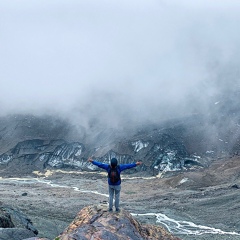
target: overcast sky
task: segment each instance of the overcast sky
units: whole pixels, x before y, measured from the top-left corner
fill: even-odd
[[[0,0],[0,114],[19,113],[42,114],[49,113],[58,114],[86,124],[90,118],[94,117],[110,124],[117,125],[126,120],[136,121],[140,120],[155,120],[177,116],[181,113],[187,114],[206,107],[212,97],[225,89],[240,87],[240,75],[239,71],[240,55],[240,0],[225,1],[207,0],[165,0],[161,1],[147,0],[81,0]]]

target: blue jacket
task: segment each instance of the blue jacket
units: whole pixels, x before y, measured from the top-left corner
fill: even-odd
[[[131,163],[133,164],[122,164],[118,165],[119,167],[119,173],[120,175],[121,171],[132,168],[137,166],[136,163]],[[93,164],[99,167],[100,168],[105,169],[108,173],[110,169],[110,165],[108,164],[103,163],[99,162],[98,162],[94,160],[93,162],[92,160],[92,164]],[[108,178],[108,184],[111,185],[120,185],[121,183],[121,179],[116,183],[115,184],[111,183],[110,178]]]

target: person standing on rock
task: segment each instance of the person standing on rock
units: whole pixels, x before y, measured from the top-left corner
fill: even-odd
[[[105,169],[108,173],[109,196],[109,211],[112,212],[113,210],[113,199],[115,194],[115,206],[116,212],[119,212],[120,211],[119,206],[120,197],[121,185],[121,179],[120,175],[121,171],[135,167],[142,164],[143,163],[138,161],[138,162],[130,164],[119,164],[118,166],[118,162],[116,158],[112,158],[110,164],[107,164],[99,162],[96,161],[91,158],[89,158],[88,161],[97,166],[100,168]]]

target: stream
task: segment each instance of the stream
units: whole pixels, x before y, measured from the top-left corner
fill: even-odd
[[[173,234],[194,235],[210,234],[229,235],[235,235],[240,236],[240,234],[236,232],[229,232],[207,226],[198,225],[192,222],[185,221],[183,220],[179,221],[169,217],[167,215],[160,213],[131,213],[132,216],[146,217],[147,216],[155,216],[156,218],[156,223],[165,226],[167,230]],[[97,191],[93,191],[84,189],[80,189],[77,187],[72,187],[64,185],[57,184],[43,178],[0,178],[0,182],[15,182],[27,184],[32,184],[37,183],[46,184],[52,187],[65,188],[71,188],[75,191],[76,191],[84,193],[89,193],[104,196],[104,197],[108,198],[108,194],[101,193]]]

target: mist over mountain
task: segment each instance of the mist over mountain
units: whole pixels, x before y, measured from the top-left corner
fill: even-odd
[[[123,1],[119,2],[105,1],[99,2],[94,0],[88,1],[42,1],[38,3],[27,0],[20,2],[3,0],[0,4],[1,26],[0,62],[1,66],[0,76],[1,82],[0,111],[1,117],[10,114],[27,114],[41,116],[46,114],[70,120],[73,124],[88,127],[94,123],[120,129],[131,124],[156,123],[160,121],[198,113],[208,114],[215,102],[220,101],[222,95],[229,94],[239,88],[239,48],[240,41],[238,32],[239,12],[240,5],[237,1],[216,4],[212,1],[198,1],[192,4],[188,1],[179,2],[175,1]]]
[[[29,164],[35,161],[37,168],[72,166],[84,168],[88,156],[93,155],[106,162],[111,156],[115,156],[123,162],[129,162],[138,159],[145,159],[145,168],[174,169],[182,169],[188,165],[207,166],[209,161],[206,152],[219,156],[223,153],[231,154],[238,152],[239,136],[239,94],[240,90],[239,53],[240,46],[238,28],[240,4],[236,1],[216,4],[212,1],[197,1],[194,5],[187,1],[143,1],[99,2],[94,0],[88,1],[42,1],[37,3],[29,0],[25,0],[20,3],[15,1],[1,1],[0,6],[1,26],[0,63],[2,67],[0,72],[1,86],[0,102],[1,140],[0,158],[3,166],[16,165],[15,160]],[[202,160],[198,162],[198,154]]]
[[[240,92],[236,91],[230,95],[222,95],[221,100],[212,104],[211,110],[208,114],[198,113],[187,116],[170,119],[156,123],[150,121],[145,123],[131,124],[115,128],[108,125],[102,125],[96,120],[92,120],[88,127],[74,124],[72,121],[64,120],[55,116],[13,115],[0,118],[0,166],[2,170],[2,174],[13,175],[31,174],[34,171],[44,171],[48,169],[62,169],[66,168],[90,171],[95,169],[87,162],[88,156],[93,156],[100,161],[107,163],[112,157],[116,157],[120,163],[130,163],[139,160],[143,162],[142,166],[134,170],[135,173],[143,171],[145,175],[172,172],[179,172],[191,169],[200,169],[209,167],[213,161],[219,158],[229,158],[240,155]]]
[[[185,240],[202,239],[239,239],[240,233],[239,212],[240,164],[240,36],[239,32],[240,14],[240,0],[223,1],[207,0],[159,0],[127,0],[118,1],[110,0],[43,0],[39,1],[25,0],[0,0],[0,207],[1,238],[12,239],[35,236],[53,238],[61,235],[80,209],[89,206],[82,212],[90,222],[89,229],[94,232],[97,225],[103,234],[112,235],[101,227],[104,221],[108,226],[112,220],[116,220],[116,232],[121,232],[126,219],[135,222],[144,235],[156,232],[158,228],[144,224],[163,225],[173,234]],[[122,219],[105,211],[107,196],[107,186],[106,175],[86,160],[90,157],[106,164],[114,156],[120,164],[142,161],[141,165],[125,171],[122,177],[123,187],[121,194]],[[133,230],[127,227],[122,233],[129,238]],[[78,227],[79,237],[90,233]],[[84,214],[94,208],[97,214]],[[130,212],[141,224],[128,216]],[[105,208],[91,207],[99,203]]]

